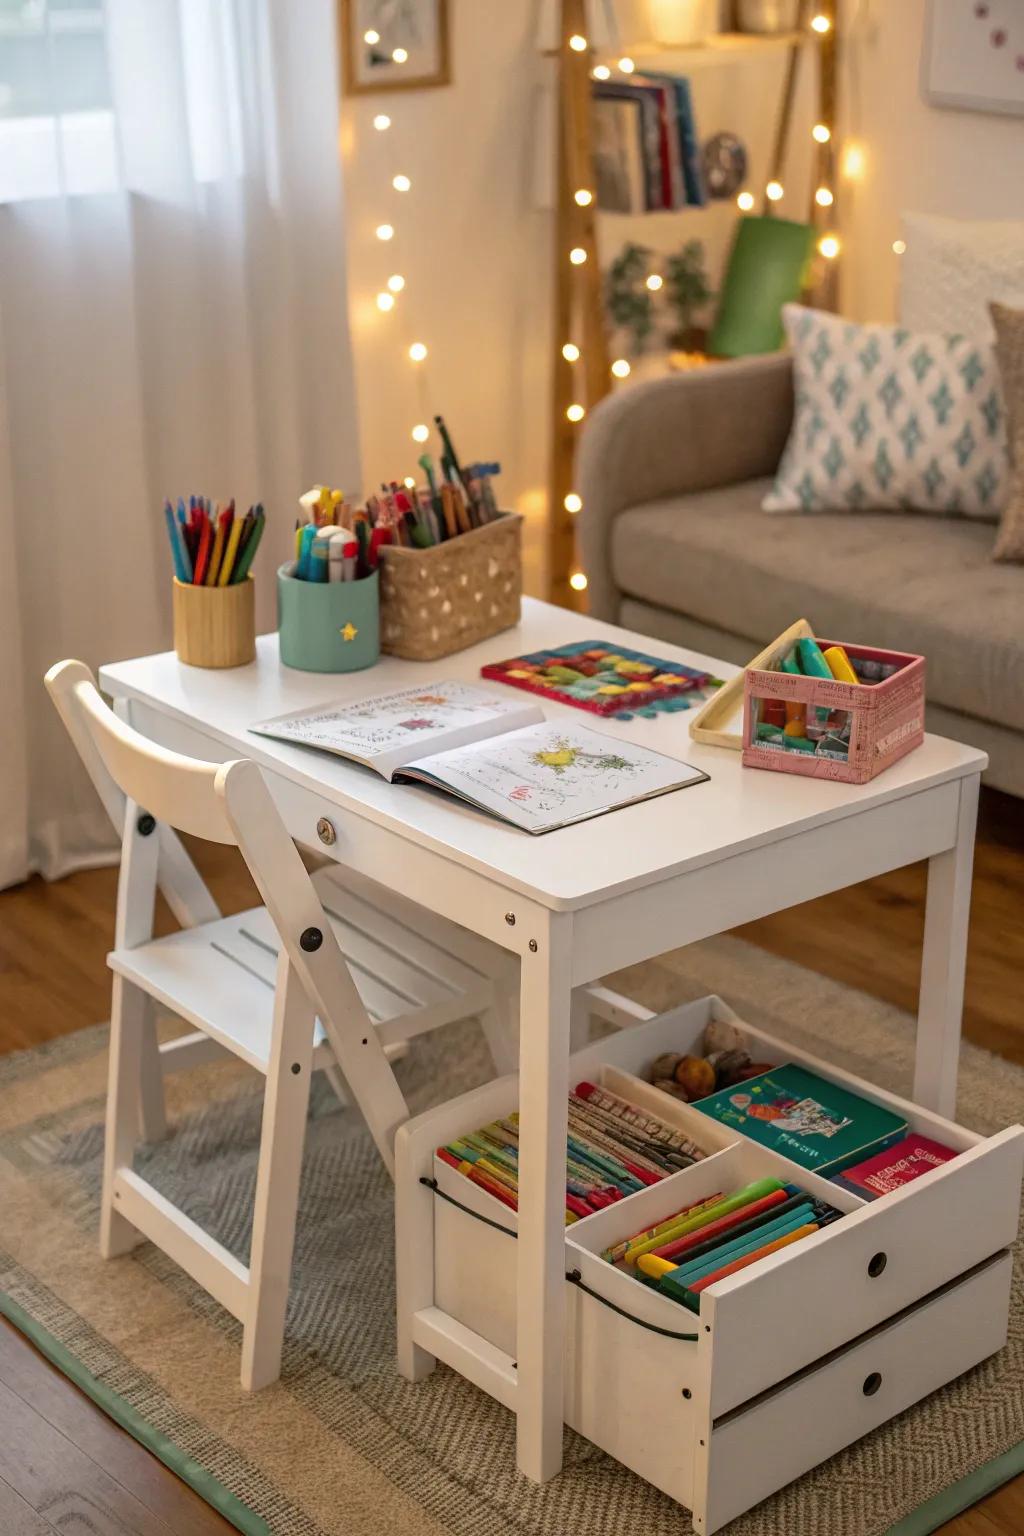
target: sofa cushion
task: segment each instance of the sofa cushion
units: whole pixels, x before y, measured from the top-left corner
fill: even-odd
[[[617,587],[628,595],[765,643],[804,616],[827,638],[921,652],[928,658],[927,696],[943,706],[1024,731],[1024,568],[991,562],[992,526],[964,520],[905,514],[814,514],[791,520],[767,516],[759,508],[771,481],[762,479],[633,508],[614,518],[610,560]]]

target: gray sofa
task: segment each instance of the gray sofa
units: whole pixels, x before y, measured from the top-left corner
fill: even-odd
[[[642,633],[741,664],[800,616],[829,638],[921,652],[927,657],[927,728],[980,747],[991,757],[986,783],[1024,796],[1024,566],[992,563],[992,525],[909,513],[767,514],[759,509],[788,435],[794,405],[789,357],[774,354],[672,376],[614,393],[592,412],[581,441],[577,485],[584,502],[579,524],[592,613]]]

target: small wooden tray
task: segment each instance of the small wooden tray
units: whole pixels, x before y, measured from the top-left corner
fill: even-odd
[[[690,721],[690,736],[697,742],[743,750],[744,675],[750,669],[773,670],[799,638],[814,638],[814,632],[807,619],[800,619],[759,654],[710,698]]]

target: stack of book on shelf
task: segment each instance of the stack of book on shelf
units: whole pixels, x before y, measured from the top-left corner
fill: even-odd
[[[595,80],[592,85],[593,156],[598,205],[602,210],[624,213],[679,210],[688,207],[703,207],[707,200],[689,80],[683,77],[651,72],[631,75],[628,80]]]

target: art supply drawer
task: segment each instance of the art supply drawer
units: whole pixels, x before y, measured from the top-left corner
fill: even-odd
[[[590,1083],[666,1123],[704,1149],[707,1156],[573,1222],[566,1230],[566,1423],[696,1513],[695,1528],[706,1533],[1002,1345],[1007,1319],[1007,1264],[990,1262],[1013,1242],[1018,1223],[1024,1142],[1019,1126],[984,1139],[743,1024],[757,1061],[795,1064],[898,1114],[912,1131],[954,1150],[953,1158],[902,1188],[870,1202],[657,1088],[641,1076],[664,1051],[695,1052],[710,1019],[736,1020],[721,999],[707,998],[597,1042],[570,1059],[570,1084]],[[403,1126],[396,1143],[400,1231],[415,1209],[418,1232],[433,1236],[432,1318],[449,1318],[457,1342],[449,1356],[433,1337],[431,1349],[507,1402],[513,1398],[469,1364],[482,1351],[504,1362],[504,1381],[516,1379],[516,1211],[437,1155],[437,1148],[510,1115],[517,1105],[518,1080],[510,1075]],[[605,1255],[695,1204],[767,1179],[840,1212],[831,1222],[699,1286],[685,1305]],[[850,1408],[844,1395],[859,1370],[861,1385],[876,1369],[870,1343],[880,1328],[912,1341],[926,1363],[888,1376]],[[730,1440],[741,1417],[755,1442],[765,1441],[741,1479],[729,1481]],[[806,1414],[808,1428],[784,1454],[775,1443],[787,1430],[770,1404],[785,1391],[785,1415]]]

